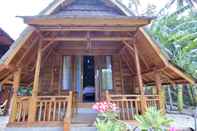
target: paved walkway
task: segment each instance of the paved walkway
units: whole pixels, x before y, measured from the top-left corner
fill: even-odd
[[[172,123],[172,127],[175,127],[180,129],[183,128],[188,128],[189,127],[194,129],[195,127],[194,123],[195,125],[194,118],[193,117],[185,115],[173,114],[167,114],[167,117],[173,120],[175,122]]]
[[[9,118],[7,117],[9,116],[2,117],[1,115],[0,117],[0,131],[4,131],[4,129],[7,123]]]
[[[194,118],[190,116],[175,114],[167,114],[167,117],[175,121],[172,123],[172,127],[175,127],[180,129],[191,127],[194,129]],[[4,129],[8,121],[8,116],[4,117],[0,117],[0,131],[4,131]]]

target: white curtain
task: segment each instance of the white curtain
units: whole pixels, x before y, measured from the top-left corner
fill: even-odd
[[[106,56],[105,59],[105,64],[106,64],[105,68],[102,69],[102,88],[106,90],[112,90],[113,88],[112,73],[112,67],[111,60],[112,62],[111,57],[112,56]]]
[[[63,78],[62,82],[63,86],[63,90],[67,90],[71,89],[72,79],[72,69],[71,56],[64,56],[63,61]]]
[[[82,62],[81,64],[81,57],[80,56],[76,56],[76,69],[77,67],[76,72],[76,78],[77,76],[76,83],[78,95],[78,98],[80,96],[81,88],[81,77],[82,75],[81,70],[82,72],[81,66]]]

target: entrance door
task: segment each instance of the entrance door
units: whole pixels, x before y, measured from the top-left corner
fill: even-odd
[[[95,102],[95,67],[94,56],[83,56],[83,102]]]
[[[76,73],[75,71],[76,88],[75,88],[78,94],[78,98],[80,102],[85,103],[91,102],[90,103],[102,100],[106,99],[105,98],[105,94],[104,96],[106,90],[112,90],[113,86],[112,77],[112,71],[111,56],[76,56],[75,59],[75,65]]]

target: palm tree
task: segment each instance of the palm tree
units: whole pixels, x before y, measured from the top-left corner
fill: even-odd
[[[183,69],[189,74],[190,74],[195,78],[197,78],[197,65],[196,67],[197,61],[197,16],[195,12],[190,12],[189,16],[182,15],[187,9],[184,10],[180,9],[174,13],[170,15],[160,18],[153,22],[153,23],[149,31],[151,35],[157,42],[161,46],[163,51],[168,54],[168,55],[171,59],[171,63],[172,62],[177,65]],[[179,109],[181,112],[183,105],[183,100],[182,93],[183,91],[181,86],[180,88],[179,86],[177,95],[178,99],[177,100]],[[196,102],[197,100],[197,91],[194,87],[194,92],[195,96],[193,97]]]
[[[129,6],[128,4],[129,9],[130,9],[137,15],[139,15],[140,14],[139,9],[140,4],[140,0],[129,0]]]
[[[180,9],[184,11],[185,10],[189,8],[190,8],[194,7],[197,3],[197,0],[169,0],[169,2],[160,10],[158,14],[160,15],[158,16],[162,16],[166,14],[166,12],[168,12],[171,7],[175,6],[177,9],[177,10],[181,10]]]

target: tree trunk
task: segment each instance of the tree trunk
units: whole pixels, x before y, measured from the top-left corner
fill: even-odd
[[[183,111],[183,103],[184,105],[183,100],[183,85],[177,85],[178,89],[177,97],[178,111],[181,112]]]
[[[170,106],[170,110],[174,109],[173,108],[173,102],[171,93],[171,89],[170,84],[167,88],[168,95]]]
[[[196,87],[197,85],[193,85],[192,84],[191,89],[193,93],[193,98],[195,106],[197,105],[197,91]]]
[[[161,91],[160,94],[161,101],[160,99],[161,103],[161,109],[164,114],[166,110],[165,111],[166,99],[166,94],[165,96],[166,92],[165,94],[165,88],[163,86],[160,91]]]
[[[194,107],[194,100],[192,92],[192,86],[189,86],[188,84],[186,85],[189,97],[189,99],[192,107],[193,105]]]

